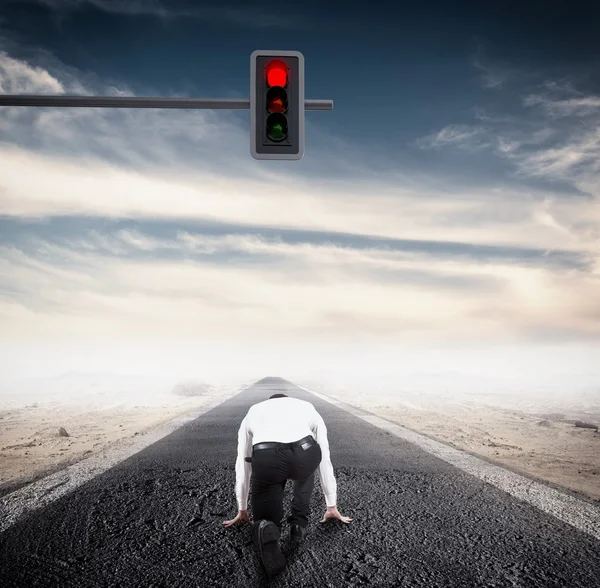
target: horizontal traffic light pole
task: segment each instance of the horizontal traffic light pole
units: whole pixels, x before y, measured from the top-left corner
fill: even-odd
[[[0,95],[0,106],[49,107],[87,107],[110,108],[203,109],[212,109],[246,110],[250,109],[250,99],[237,99],[221,98],[214,99],[192,98],[129,97],[117,96],[86,96],[54,95],[23,95]],[[304,109],[312,111],[328,111],[333,110],[333,100],[304,100]]]

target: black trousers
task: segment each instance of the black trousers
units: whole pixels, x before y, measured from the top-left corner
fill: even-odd
[[[291,503],[291,513],[287,520],[290,525],[296,523],[304,527],[308,525],[308,517],[310,513],[310,501],[314,486],[314,475],[322,459],[321,449],[317,442],[307,449],[303,449],[299,446],[295,447],[280,447],[261,449],[254,452],[252,458],[252,469],[250,489],[250,498],[254,523],[254,533],[258,527],[260,520],[265,519],[273,522],[281,528],[284,516],[283,505],[284,489],[288,479],[293,480],[293,495]]]

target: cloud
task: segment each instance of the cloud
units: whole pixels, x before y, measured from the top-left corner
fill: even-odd
[[[496,114],[492,114],[486,109],[480,106],[473,107],[473,111],[475,118],[486,123],[505,124],[514,124],[520,121],[513,115],[501,114],[503,115]]]
[[[333,272],[340,267],[351,266],[358,270],[357,260],[363,260],[365,270],[394,270],[399,281],[403,279],[403,270],[413,270],[402,265],[420,259],[450,264],[447,267],[456,267],[457,262],[477,264],[497,263],[504,264],[515,263],[535,267],[587,270],[586,256],[565,251],[550,252],[541,250],[494,247],[477,247],[448,243],[424,242],[408,242],[388,239],[370,238],[361,239],[354,235],[338,235],[334,234],[316,235],[308,230],[303,232],[279,230],[275,234],[265,235],[264,231],[248,232],[242,227],[229,226],[222,234],[209,233],[205,230],[177,230],[174,235],[152,236],[150,225],[147,231],[127,228],[117,230],[114,234],[101,233],[97,230],[60,240],[72,251],[90,251],[135,259],[158,259],[173,259],[174,252],[182,259],[229,261],[234,258],[238,263],[244,259],[237,254],[259,257],[264,262],[294,259],[307,268],[317,257],[320,263],[328,262]],[[419,277],[429,280],[428,274],[422,273]],[[43,250],[49,250],[47,242]],[[543,211],[547,218],[550,213]]]
[[[496,145],[496,151],[504,156],[510,157],[516,155],[519,150],[528,149],[530,150],[538,148],[552,138],[556,136],[557,131],[550,128],[541,128],[537,130],[507,129],[494,134],[490,130],[488,133],[491,141],[493,135],[495,135]]]
[[[442,149],[457,148],[472,153],[486,149],[511,165],[510,175],[518,181],[533,179],[545,182],[539,186],[572,186],[571,192],[582,194],[587,201],[584,206],[591,221],[596,222],[598,218],[600,178],[600,133],[597,129],[600,124],[600,98],[593,94],[587,94],[579,90],[570,79],[546,80],[542,85],[538,84],[535,92],[524,92],[522,112],[514,111],[509,115],[493,112],[481,107],[474,108],[474,117],[481,123],[476,126],[447,124],[441,131],[420,139],[419,144],[423,147]],[[596,234],[588,224],[581,232],[587,235]],[[551,198],[560,198],[560,188]]]
[[[493,69],[477,60],[472,64],[483,73],[481,75],[483,87],[492,89],[499,88],[506,82],[509,77],[507,73],[502,71]]]
[[[300,17],[292,19],[279,17],[270,11],[264,11],[258,6],[249,7],[201,6],[197,2],[189,1],[178,1],[162,2],[158,0],[26,0],[44,5],[57,12],[65,12],[81,10],[90,7],[110,13],[133,16],[153,16],[164,19],[187,17],[195,18],[213,22],[227,22],[246,27],[260,28],[281,27],[298,27],[301,21]]]
[[[0,248],[2,301],[0,311],[5,336],[24,332],[41,339],[52,336],[60,340],[85,337],[92,332],[95,339],[135,336],[153,339],[247,337],[252,333],[260,340],[276,337],[310,340],[331,328],[339,336],[373,335],[391,337],[455,336],[459,339],[475,336],[497,337],[550,324],[600,333],[600,321],[590,319],[597,282],[585,271],[544,267],[521,267],[499,259],[485,262],[437,258],[429,254],[371,248],[341,247],[330,244],[296,244],[249,235],[210,237],[202,234],[180,233],[176,241],[158,239],[142,232],[120,231],[66,241],[28,240],[29,249],[15,245]],[[179,259],[163,259],[159,251],[172,248],[182,254]],[[143,259],[128,254],[131,247],[154,253]],[[261,263],[248,263],[257,258]]]
[[[571,141],[561,146],[535,152],[524,157],[520,164],[522,168],[532,175],[540,175],[562,177],[571,177],[572,173],[584,167],[596,167],[600,153],[600,133],[594,130],[572,138]]]
[[[509,153],[519,148],[522,144],[518,141],[515,141],[501,137],[498,137],[498,148],[501,152],[505,153]]]
[[[547,114],[554,118],[569,117],[575,116],[580,117],[585,117],[594,114],[600,113],[600,97],[594,96],[588,96],[577,98],[572,98],[561,100],[554,100],[542,95],[531,94],[524,98],[524,105],[530,107],[539,106],[545,110]]]
[[[428,135],[417,140],[417,144],[422,148],[438,148],[452,146],[468,150],[477,150],[487,148],[490,144],[483,139],[485,135],[482,128],[473,127],[465,125],[450,125],[436,133]]]
[[[64,131],[66,141],[71,139],[74,152],[81,148],[78,159],[39,154],[14,147],[0,147],[0,214],[11,217],[34,218],[62,215],[119,219],[136,218],[142,219],[189,220],[271,228],[326,231],[384,238],[438,241],[441,229],[447,242],[578,250],[581,245],[576,241],[568,240],[536,222],[535,213],[544,201],[544,196],[513,191],[495,192],[494,198],[477,190],[462,190],[439,192],[410,189],[380,183],[374,192],[373,182],[343,182],[328,184],[322,180],[312,181],[308,178],[280,179],[282,185],[288,185],[283,206],[281,192],[271,190],[273,176],[266,182],[241,166],[240,176],[228,176],[208,170],[208,160],[195,171],[184,176],[164,168],[135,170],[84,156],[86,139]],[[590,203],[583,200],[570,203],[575,215],[583,220],[590,212]],[[165,150],[165,159],[176,161],[178,152]],[[55,141],[59,141],[61,134],[57,133]],[[129,155],[128,163],[135,159]]]
[[[164,3],[157,0],[37,0],[41,3],[55,10],[75,10],[83,8],[90,5],[103,11],[116,13],[134,15],[153,15],[161,17],[178,16],[191,16],[190,10],[179,7],[173,7],[167,8]]]
[[[597,128],[600,123],[600,98],[594,95],[586,95],[578,91],[571,85],[566,83],[554,84],[548,82],[544,85],[549,90],[543,94],[528,94],[523,101],[525,108],[538,110],[542,114],[541,123],[545,128],[538,129],[534,135],[541,139],[535,148],[524,151],[514,160],[522,174],[568,181],[589,194],[597,201],[600,176],[600,133]],[[555,139],[551,145],[544,144],[550,138]],[[563,123],[564,118],[576,119]]]
[[[4,52],[0,52],[0,94],[60,94],[64,93],[64,87],[62,83],[48,72],[40,67],[32,66],[24,61],[12,58]]]
[[[428,345],[436,342],[539,340],[552,332],[567,338],[600,338],[600,327],[593,306],[600,296],[598,233],[600,211],[597,200],[581,194],[567,197],[525,187],[494,185],[453,186],[433,169],[434,182],[400,166],[388,173],[373,173],[359,149],[333,150],[323,137],[297,166],[280,166],[250,159],[247,132],[240,120],[214,112],[187,112],[4,108],[0,114],[0,341],[15,351],[7,356],[7,370],[33,354],[33,345],[64,349],[89,349],[89,357],[105,355],[119,343],[123,357],[140,356],[141,349],[175,367],[183,346],[191,367],[200,361],[189,351],[196,345],[225,349],[237,342],[255,355],[269,347],[270,358],[308,357],[345,351],[354,345]],[[546,119],[530,131],[504,126],[492,138],[487,123],[475,126],[448,125],[429,137],[429,148],[462,147],[467,156],[484,146],[521,170],[527,157],[540,156],[565,137]],[[74,86],[92,94],[135,90],[77,74],[48,59],[46,68],[1,55],[0,64],[17,63],[0,71],[2,88],[18,82],[21,71],[34,72],[33,80],[55,79],[68,92]],[[313,173],[317,164],[337,175]],[[574,181],[582,181],[573,167],[567,175]]]
[[[545,142],[556,134],[556,130],[546,127],[536,129],[517,120],[513,117],[495,117],[484,114],[480,111],[476,111],[476,118],[487,124],[478,126],[460,125],[450,125],[435,133],[430,134],[417,140],[418,147],[433,149],[454,148],[473,153],[479,152],[492,148],[503,154],[509,154],[524,146],[535,146]],[[487,126],[492,124],[497,127],[502,123],[502,129],[494,128]]]
[[[492,65],[485,55],[485,51],[480,43],[472,60],[472,65],[481,72],[480,76],[483,87],[490,89],[501,89],[504,84],[514,75],[514,70],[496,63]]]
[[[578,250],[583,244],[556,234],[546,225],[540,225],[535,212],[547,196],[527,190],[492,190],[493,198],[479,189],[446,186],[436,190],[407,173],[371,174],[358,154],[331,158],[329,145],[314,147],[314,160],[326,167],[355,171],[356,177],[337,179],[300,175],[298,171],[258,165],[248,157],[246,132],[238,122],[214,112],[124,111],[104,109],[30,109],[4,108],[0,165],[0,215],[33,218],[60,215],[207,220],[233,224],[350,233],[391,238],[438,241],[441,227],[447,242],[518,246]],[[430,145],[493,144],[483,128],[452,125],[431,136]],[[502,138],[506,155],[515,154],[517,144],[545,140],[553,130],[544,128],[524,136]],[[590,203],[583,200],[570,202],[577,218],[590,216]],[[281,204],[282,194],[265,188],[275,180],[286,187],[284,208]],[[66,72],[64,86],[77,85],[74,72]],[[51,78],[62,81],[63,73],[55,64]],[[1,82],[12,83],[10,67]],[[86,90],[98,84],[86,80]]]
[[[573,213],[576,208],[553,198],[548,198],[545,206],[536,211],[538,221],[561,232],[565,237],[579,240],[595,258],[596,277],[600,261],[600,133],[598,129],[600,122],[600,102],[596,96],[583,94],[567,82],[554,84],[549,82],[545,85],[549,90],[545,95],[530,96],[525,102],[526,107],[540,106],[542,115],[538,123],[539,128],[531,133],[531,139],[515,149],[508,149],[502,154],[514,164],[521,177],[534,177],[573,184],[585,197],[585,218]],[[561,119],[568,116],[577,116],[577,123],[564,123]],[[565,93],[570,96],[577,95],[577,98],[564,98]]]

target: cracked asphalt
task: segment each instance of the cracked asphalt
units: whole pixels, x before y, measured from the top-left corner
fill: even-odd
[[[600,541],[456,468],[430,454],[285,381],[271,377],[256,384],[50,504],[28,514],[0,534],[0,585],[6,588],[42,586],[79,587],[290,587],[406,586],[419,587],[600,587]],[[246,525],[225,529],[221,522],[236,515],[234,487],[237,430],[248,408],[277,391],[311,401],[322,415],[328,427],[333,465],[338,483],[338,506],[342,514],[355,518],[349,526],[340,522],[318,523],[326,508],[317,476],[310,524],[305,542],[295,551],[290,550],[285,526],[282,543],[289,564],[284,573],[269,582],[265,576]],[[289,484],[285,507],[289,508]]]

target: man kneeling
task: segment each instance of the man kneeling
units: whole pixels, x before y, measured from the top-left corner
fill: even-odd
[[[326,426],[321,416],[311,403],[281,394],[275,394],[267,400],[252,406],[241,424],[238,435],[238,452],[236,464],[236,495],[239,511],[235,518],[224,522],[226,528],[238,522],[250,522],[247,509],[248,494],[251,480],[251,502],[254,519],[252,533],[267,574],[272,577],[284,570],[286,561],[278,546],[284,514],[283,499],[285,486],[288,479],[293,480],[293,495],[291,503],[291,513],[287,520],[290,526],[290,539],[297,544],[304,538],[310,512],[310,502],[314,485],[314,474],[317,469],[327,505],[327,510],[321,522],[336,518],[347,524],[353,520],[341,515],[336,507],[337,486],[330,457]]]

